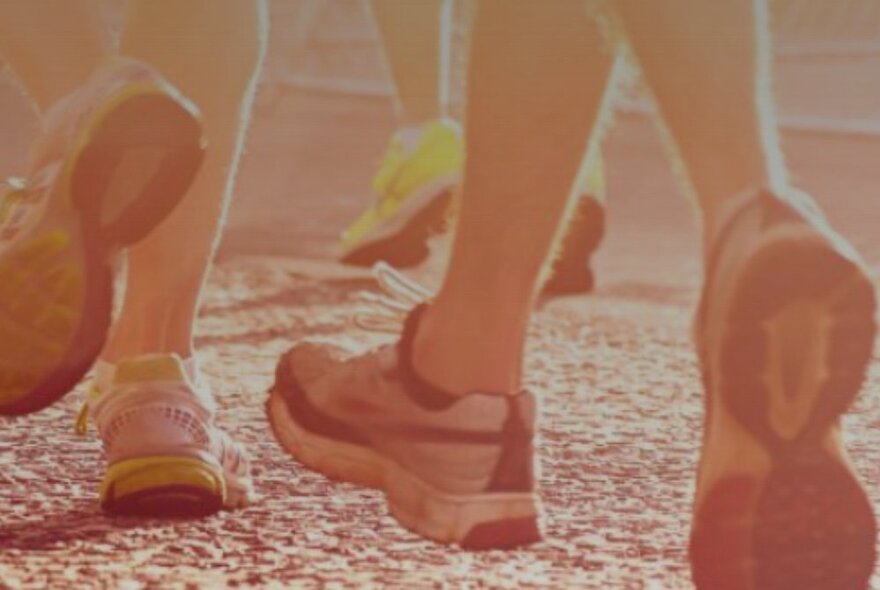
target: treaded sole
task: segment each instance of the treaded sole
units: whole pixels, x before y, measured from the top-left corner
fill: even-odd
[[[191,458],[169,457],[147,457],[121,461],[110,466],[101,485],[100,494],[102,509],[115,514],[145,517],[198,517],[215,513],[225,506],[227,490],[222,471],[219,467]]]
[[[396,463],[379,455],[368,448],[337,441],[311,433],[299,426],[288,410],[280,394],[271,391],[266,406],[267,415],[276,439],[287,452],[305,466],[333,479],[384,490],[391,514],[406,528],[422,536],[442,543],[457,544],[465,549],[477,550],[509,548],[531,544],[542,540],[540,509],[535,494],[495,493],[464,495],[449,494],[435,489]]]
[[[195,114],[162,91],[133,88],[113,98],[88,127],[61,173],[61,183],[68,180],[72,222],[66,227],[46,230],[4,254],[0,260],[0,283],[24,285],[20,291],[0,291],[0,368],[0,415],[20,415],[35,412],[57,401],[78,383],[103,348],[111,318],[113,295],[111,260],[116,251],[143,238],[170,213],[185,194],[200,166],[203,155],[200,124]],[[42,290],[23,314],[20,307],[23,294],[41,285],[46,276],[60,271],[78,283],[73,296],[70,289]],[[22,262],[28,255],[30,244],[59,234],[67,250],[39,264]],[[117,184],[116,173],[125,165],[126,175],[139,168],[143,175],[139,182]],[[63,350],[61,354],[47,355],[42,349]],[[26,364],[19,361],[24,350],[30,355]],[[116,215],[106,219],[108,208]],[[23,345],[31,339],[36,339],[32,346]],[[34,301],[42,301],[41,309]]]
[[[398,268],[410,268],[421,264],[429,254],[427,242],[431,235],[443,231],[452,196],[452,190],[448,189],[439,193],[418,210],[394,233],[379,239],[366,242],[342,256],[339,261],[346,265],[369,267],[380,261],[384,261]]]
[[[848,463],[825,448],[840,417],[859,392],[876,334],[874,290],[859,266],[839,255],[820,237],[810,233],[797,237],[788,236],[768,243],[750,258],[738,279],[721,344],[714,382],[722,402],[733,417],[764,448],[772,463],[764,477],[724,476],[710,488],[695,517],[690,546],[694,580],[698,588],[717,590],[854,590],[866,588],[875,563],[876,522],[870,502]],[[804,322],[780,324],[785,314],[797,312],[798,306],[805,308],[804,317],[815,322],[803,338]],[[810,350],[824,365],[824,372],[812,370]],[[779,391],[785,401],[793,410],[779,413]],[[782,347],[797,351],[787,362]],[[814,382],[803,381],[812,374]]]

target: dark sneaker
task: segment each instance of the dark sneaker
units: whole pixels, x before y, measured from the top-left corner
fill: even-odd
[[[430,254],[428,242],[431,237],[446,231],[456,188],[459,183],[464,162],[461,130],[454,122],[443,119],[427,124],[419,143],[405,150],[397,134],[393,137],[373,184],[373,190],[378,196],[374,204],[343,233],[341,262],[348,265],[370,267],[383,261],[397,268],[411,268],[422,264]],[[582,170],[585,194],[581,195],[552,271],[543,292],[547,297],[586,293],[593,290],[595,281],[589,262],[604,236],[605,222],[604,206],[599,197],[605,193],[604,164],[600,157]]]
[[[710,254],[704,291],[696,325],[696,336],[707,395],[707,414],[690,546],[694,580],[699,589],[748,589],[849,590],[866,588],[875,563],[876,524],[872,508],[841,443],[840,418],[858,395],[871,354],[876,330],[874,289],[857,254],[827,223],[805,194],[782,199],[766,191],[745,197],[733,206]]]
[[[590,266],[591,258],[601,243],[605,230],[605,216],[604,205],[597,199],[590,195],[581,196],[574,215],[570,222],[563,240],[558,258],[554,262],[550,277],[543,287],[543,295],[552,297],[579,294],[591,292],[595,285],[594,274]]]
[[[408,316],[400,342],[358,357],[347,358],[344,350],[324,345],[300,344],[281,358],[266,408],[275,434],[282,446],[303,464],[333,478],[381,489],[385,491],[391,512],[405,527],[427,538],[472,549],[515,547],[541,539],[539,500],[535,489],[533,444],[536,410],[534,397],[524,392],[514,396],[476,391],[458,398],[429,384],[415,374],[410,363],[412,340],[423,306],[419,306]]]
[[[113,297],[113,264],[120,249],[144,238],[180,201],[200,167],[203,153],[201,126],[196,109],[152,69],[138,61],[117,59],[100,70],[82,87],[52,108],[44,119],[43,131],[32,154],[28,179],[11,181],[0,205],[0,414],[13,415],[34,412],[52,403],[73,388],[91,366],[104,344],[111,317]]]

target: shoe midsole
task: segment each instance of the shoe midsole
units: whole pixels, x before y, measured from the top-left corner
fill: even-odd
[[[532,517],[537,519],[541,513],[537,493],[485,493],[457,494],[437,489],[392,459],[366,447],[338,441],[310,432],[300,426],[291,415],[281,395],[272,391],[268,405],[268,413],[277,438],[284,448],[304,464],[332,478],[380,489],[386,492],[392,513],[406,526],[433,539],[448,541],[461,541],[477,525],[491,522]]]

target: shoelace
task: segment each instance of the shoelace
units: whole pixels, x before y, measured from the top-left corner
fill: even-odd
[[[413,308],[420,304],[431,300],[435,296],[432,292],[415,281],[407,277],[386,262],[380,261],[373,266],[372,273],[383,293],[364,291],[358,293],[359,298],[372,306],[368,311],[359,313],[354,316],[355,325],[365,330],[379,332],[398,332],[406,317]]]
[[[83,402],[75,420],[74,429],[75,433],[79,436],[84,437],[88,435],[91,409],[89,401],[95,398],[99,395],[99,391],[96,385],[92,384],[87,395],[87,399]]]
[[[0,243],[8,241],[16,235],[22,227],[30,209],[46,197],[56,174],[61,168],[61,162],[54,162],[44,166],[31,178],[27,178],[15,176],[6,178],[3,184],[0,200]]]
[[[0,201],[0,241],[5,241],[14,236],[24,216],[25,209],[22,204],[33,199],[35,192],[31,187],[26,179],[19,177],[10,177],[5,180],[2,201]]]

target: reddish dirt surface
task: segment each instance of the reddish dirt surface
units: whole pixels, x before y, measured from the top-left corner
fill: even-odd
[[[221,402],[221,420],[253,453],[260,500],[252,508],[196,521],[143,521],[103,516],[96,503],[96,490],[101,474],[100,447],[93,435],[81,439],[72,431],[81,391],[40,415],[4,422],[0,442],[0,582],[10,587],[108,586],[121,588],[250,586],[349,587],[378,584],[394,587],[557,587],[674,589],[690,587],[685,551],[702,412],[700,388],[688,333],[692,289],[609,288],[594,296],[553,301],[538,313],[531,331],[528,358],[528,385],[545,400],[540,451],[548,540],[530,549],[510,552],[468,553],[423,541],[402,529],[388,516],[381,494],[331,482],[298,466],[279,449],[269,432],[262,408],[276,358],[296,339],[313,336],[370,344],[382,337],[352,329],[351,316],[361,305],[355,292],[373,286],[367,276],[313,263],[269,258],[241,258],[221,264],[213,274],[198,338],[207,371]],[[874,501],[880,500],[880,363],[875,363],[868,391],[845,422],[856,463],[866,477]]]
[[[372,285],[368,275],[305,259],[329,260],[337,233],[364,203],[369,176],[394,120],[387,100],[311,93],[283,93],[260,100],[220,262],[213,272],[199,327],[198,345],[220,402],[222,423],[251,449],[261,500],[250,509],[197,521],[143,521],[107,517],[95,501],[102,468],[98,441],[74,435],[73,424],[83,388],[43,414],[0,423],[0,587],[347,587],[384,585],[397,588],[441,587],[671,589],[691,587],[685,553],[702,414],[700,385],[689,337],[690,316],[701,274],[696,233],[652,127],[641,117],[622,117],[608,140],[610,233],[597,262],[599,293],[551,302],[536,314],[529,341],[526,381],[545,401],[540,454],[549,539],[533,548],[511,552],[467,553],[426,542],[401,529],[387,514],[381,494],[331,482],[304,469],[283,454],[270,435],[262,408],[276,359],[293,341],[311,336],[371,343],[378,337],[353,329],[350,319],[360,304],[355,293]],[[880,261],[880,199],[876,195],[880,140],[789,133],[784,137],[797,182],[818,195],[833,221],[854,240],[875,269]],[[880,498],[880,362],[875,358],[865,392],[844,422],[849,446],[876,505]],[[0,92],[1,124],[0,171],[15,171],[33,127],[19,97],[7,90]],[[809,94],[800,84],[815,84],[808,72],[786,87],[787,96]],[[428,284],[436,284],[436,267],[418,273]],[[282,58],[274,51],[267,72]],[[441,251],[430,266],[441,265]]]

